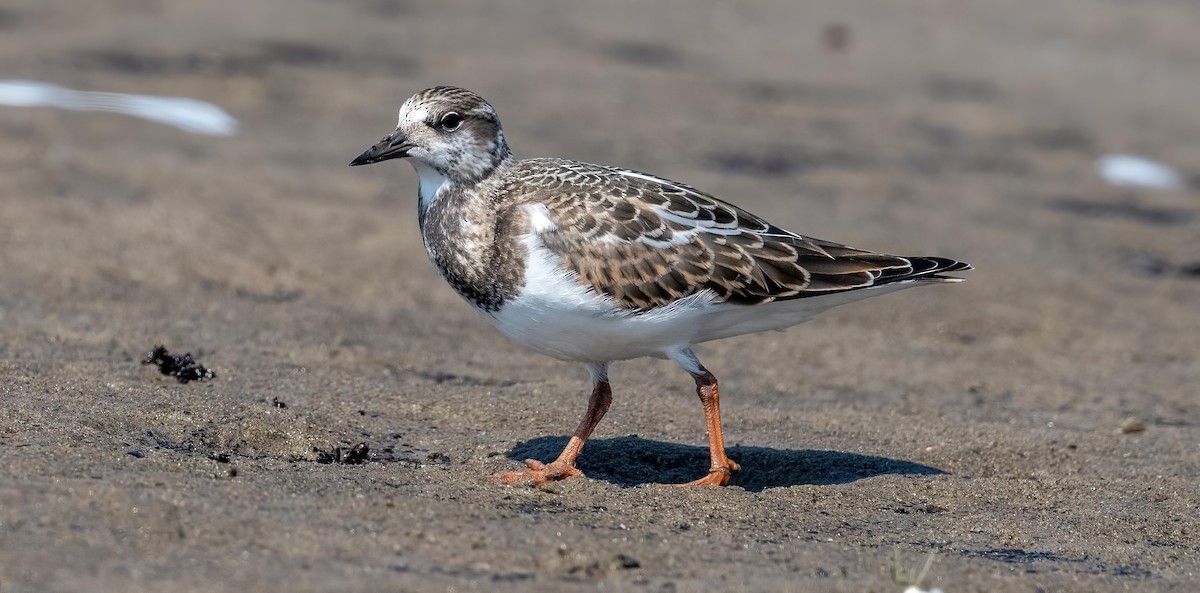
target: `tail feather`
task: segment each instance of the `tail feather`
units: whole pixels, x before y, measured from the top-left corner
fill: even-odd
[[[968,263],[940,257],[924,256],[905,257],[912,263],[912,269],[906,273],[889,276],[886,272],[876,281],[875,285],[884,284],[899,281],[911,280],[937,282],[962,282],[961,278],[942,274],[973,270],[973,266]]]

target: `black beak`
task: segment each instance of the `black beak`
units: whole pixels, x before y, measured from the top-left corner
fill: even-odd
[[[413,146],[402,131],[398,128],[387,136],[361,154],[351,162],[350,166],[365,165],[408,156],[408,152]]]

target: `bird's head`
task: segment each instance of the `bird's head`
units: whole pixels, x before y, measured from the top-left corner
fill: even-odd
[[[446,178],[462,182],[476,181],[512,158],[494,108],[477,94],[462,88],[439,86],[421,91],[406,100],[399,110],[398,124],[395,130],[353,160],[351,166],[365,165],[392,159],[408,157],[435,170]]]

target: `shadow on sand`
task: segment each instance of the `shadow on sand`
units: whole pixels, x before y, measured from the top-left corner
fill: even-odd
[[[926,475],[944,474],[943,470],[907,461],[832,451],[800,450],[783,450],[759,447],[736,446],[727,448],[727,455],[742,466],[742,471],[734,472],[730,484],[755,492],[767,489],[800,485],[826,485],[847,483],[883,474]],[[644,439],[632,435],[618,438],[589,440],[576,465],[590,478],[602,480],[624,487],[631,487],[649,483],[673,484],[686,482],[701,477],[708,468],[708,448]],[[568,441],[566,437],[546,436],[519,443],[506,455],[513,460],[535,459],[547,462],[555,458]]]

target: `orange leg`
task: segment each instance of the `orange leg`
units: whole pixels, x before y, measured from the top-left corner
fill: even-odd
[[[591,396],[586,414],[570,438],[564,449],[554,461],[548,464],[532,459],[525,460],[527,469],[497,474],[488,477],[506,483],[512,483],[531,479],[534,486],[540,486],[551,481],[555,481],[574,476],[583,476],[582,472],[575,467],[575,462],[585,443],[608,409],[611,403],[611,386],[602,372],[597,375],[594,370],[594,376],[598,377]]]
[[[697,393],[702,403],[705,414],[710,451],[710,469],[707,475],[697,480],[678,486],[723,486],[727,484],[732,472],[740,469],[739,465],[726,457],[722,430],[720,420],[718,384],[715,376],[699,365],[699,372],[693,373],[697,388]]]

